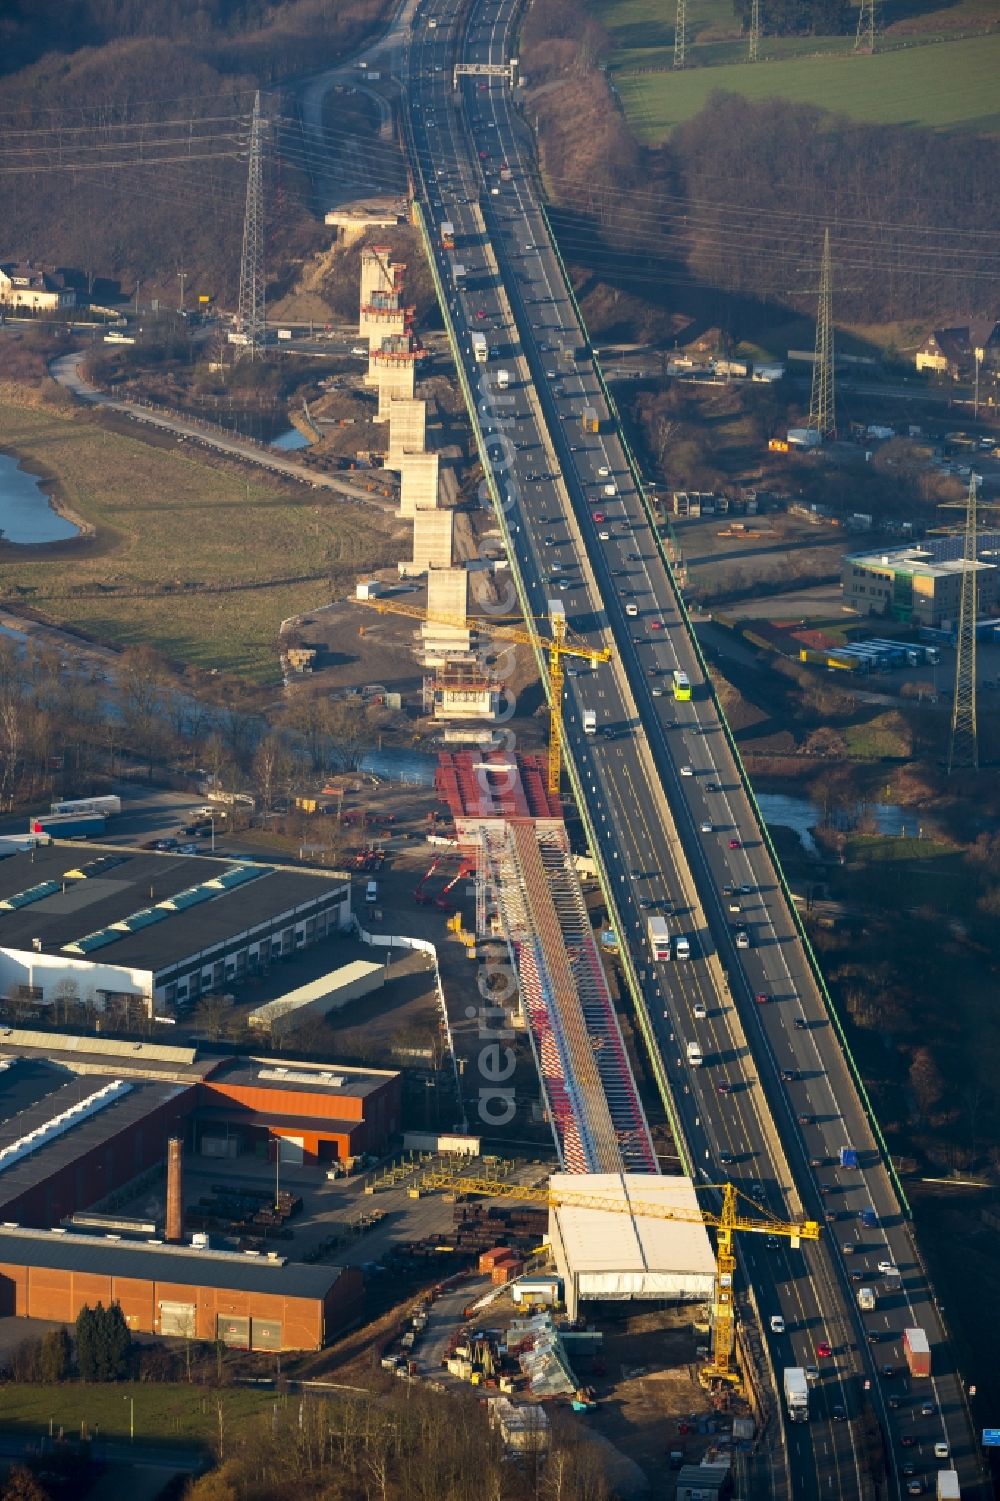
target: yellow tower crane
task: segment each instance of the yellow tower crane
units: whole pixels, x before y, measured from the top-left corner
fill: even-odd
[[[560,601],[554,601],[549,620],[552,635],[544,636],[526,626],[508,625],[491,620],[429,611],[423,607],[385,598],[368,598],[353,601],[383,614],[393,614],[470,631],[479,631],[501,639],[544,649],[548,653],[550,723],[548,757],[548,792],[558,797],[560,784],[562,733],[562,698],[564,682],[563,656],[587,660],[593,663],[610,661],[611,651],[605,648],[592,648],[568,641],[565,612]]]
[[[444,1189],[536,1204],[551,1208],[580,1208],[628,1214],[634,1218],[643,1217],[701,1224],[716,1229],[716,1284],[713,1305],[712,1358],[699,1374],[702,1384],[708,1388],[718,1383],[738,1384],[740,1378],[732,1364],[735,1322],[733,1283],[735,1268],[734,1235],[741,1232],[786,1236],[795,1247],[805,1240],[818,1241],[822,1230],[819,1222],[808,1220],[793,1224],[769,1216],[761,1219],[759,1206],[753,1203],[758,1216],[752,1218],[738,1212],[737,1198],[744,1197],[733,1184],[705,1185],[722,1191],[722,1207],[718,1213],[698,1209],[668,1208],[661,1204],[572,1190],[533,1188],[513,1183],[428,1172],[420,1185],[429,1189]]]

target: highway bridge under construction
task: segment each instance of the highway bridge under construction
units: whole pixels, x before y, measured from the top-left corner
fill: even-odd
[[[544,774],[534,758],[466,752],[439,758],[438,792],[448,800],[462,852],[476,867],[477,931],[479,938],[503,938],[511,958],[561,1168],[567,1173],[658,1173],[658,1166],[648,1126],[623,1041],[558,802],[546,794]]]

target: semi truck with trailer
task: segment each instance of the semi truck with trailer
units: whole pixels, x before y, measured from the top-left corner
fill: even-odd
[[[784,1393],[790,1422],[807,1422],[809,1417],[809,1389],[805,1370],[801,1367],[784,1368],[783,1377]]]
[[[598,415],[594,408],[589,406],[584,408],[581,417],[581,427],[583,432],[591,434],[598,433],[600,429],[600,425]]]
[[[474,332],[471,337],[472,351],[475,359],[477,363],[485,363],[488,358],[488,345],[485,334],[478,332]]]
[[[938,1470],[936,1485],[936,1501],[960,1501],[961,1495],[958,1473],[954,1469]]]

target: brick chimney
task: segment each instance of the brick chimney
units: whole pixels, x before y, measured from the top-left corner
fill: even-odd
[[[182,1138],[172,1137],[168,1141],[165,1241],[173,1243],[181,1242],[183,1238],[183,1195]]]

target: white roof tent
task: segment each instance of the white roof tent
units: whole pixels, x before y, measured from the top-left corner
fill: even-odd
[[[551,1177],[549,1188],[554,1197],[580,1195],[605,1199],[622,1208],[606,1210],[565,1204],[550,1209],[549,1235],[558,1270],[563,1279],[567,1312],[575,1318],[581,1300],[657,1300],[687,1302],[711,1302],[715,1281],[715,1256],[705,1226],[692,1217],[701,1212],[692,1182],[688,1178],[627,1174],[561,1174]],[[628,1204],[652,1205],[693,1218],[673,1220],[628,1212]]]

